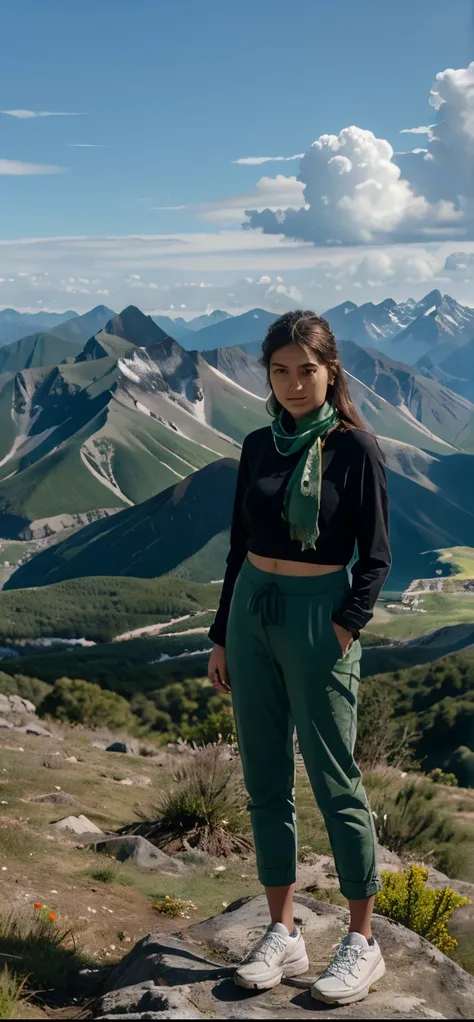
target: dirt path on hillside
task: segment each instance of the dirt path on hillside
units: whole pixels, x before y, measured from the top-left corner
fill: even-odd
[[[115,637],[114,641],[123,641],[135,638],[147,636],[154,636],[162,634],[169,635],[179,635],[190,634],[194,632],[203,632],[207,630],[206,628],[192,628],[185,631],[173,632],[167,632],[166,629],[175,624],[188,620],[194,620],[207,614],[209,610],[205,610],[192,614],[188,614],[163,622],[140,627],[123,633]]]

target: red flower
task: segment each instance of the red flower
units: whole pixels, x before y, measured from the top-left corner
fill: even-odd
[[[56,920],[56,913],[53,911],[49,913],[49,920],[53,922],[54,921]]]
[[[34,903],[34,907],[37,911],[38,910],[42,909],[42,903],[38,902]]]

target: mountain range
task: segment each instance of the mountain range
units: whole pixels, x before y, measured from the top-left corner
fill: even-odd
[[[186,344],[177,342],[166,319],[146,316],[132,305],[117,315],[103,307],[0,348],[0,538],[20,540],[57,530],[68,515],[75,524],[58,543],[18,567],[7,584],[10,589],[91,574],[154,576],[173,572],[202,582],[222,577],[240,444],[248,432],[268,423],[266,374],[257,357],[263,335],[275,315],[260,309],[234,318],[222,313],[187,331]],[[346,334],[338,344],[351,394],[368,427],[378,435],[386,456],[391,502],[391,530],[394,558],[391,587],[408,584],[414,576],[440,569],[435,550],[455,546],[474,546],[474,406],[460,389],[445,386],[445,379],[462,379],[442,366],[458,371],[464,363],[451,363],[473,350],[468,325],[471,311],[441,298],[433,311],[434,291],[421,302],[356,307],[350,302],[328,312],[336,329],[338,315]],[[459,331],[447,356],[440,363],[425,355],[407,364],[392,356],[399,334],[429,318],[435,323],[439,344],[449,343],[441,332],[449,308],[458,317]],[[358,339],[347,337],[350,322]],[[389,334],[397,319],[398,333]],[[209,347],[209,337],[221,342]]]

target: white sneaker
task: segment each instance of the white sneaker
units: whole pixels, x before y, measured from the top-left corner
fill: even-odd
[[[347,935],[339,946],[330,965],[311,987],[312,997],[324,1003],[346,1005],[364,999],[368,994],[371,985],[382,978],[385,973],[385,964],[378,943],[369,944],[365,937],[353,932]]]
[[[279,984],[283,977],[293,977],[308,971],[309,963],[302,934],[298,929],[296,936],[292,936],[284,925],[280,923],[276,923],[268,927],[267,931],[245,958],[236,971],[234,978],[237,985],[246,989],[267,990]]]

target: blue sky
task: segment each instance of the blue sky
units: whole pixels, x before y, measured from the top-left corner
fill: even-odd
[[[438,115],[428,101],[437,74],[450,68],[467,70],[473,51],[471,0],[399,0],[396,5],[373,0],[238,0],[172,0],[4,0],[2,7],[2,46],[0,109],[0,143],[0,305],[88,308],[102,300],[114,306],[132,299],[143,307],[191,314],[217,304],[230,308],[300,300],[326,307],[345,297],[380,300],[387,292],[399,297],[429,289],[452,253],[472,254],[472,234],[456,206],[459,183],[446,183],[446,169],[424,187],[422,155],[398,160],[415,198],[401,195],[400,182],[373,230],[362,236],[360,212],[349,230],[332,217],[332,195],[324,231],[314,207],[276,233],[275,210],[304,203],[303,185],[291,180],[300,172],[300,161],[237,164],[239,158],[306,154],[315,140],[353,125],[389,143],[396,152],[427,146],[427,135],[399,134],[401,129],[432,124]],[[457,110],[459,124],[471,110],[471,79],[444,85],[443,108]],[[406,260],[404,245],[428,263],[409,280],[399,274]],[[308,167],[304,184],[317,193],[328,162]],[[470,271],[446,288],[467,302]],[[378,255],[395,254],[394,272],[374,273]],[[339,137],[340,160],[350,159],[358,139]],[[248,231],[241,230],[244,209],[256,209]],[[325,277],[327,262],[339,269],[337,278]],[[261,277],[271,280],[272,292],[256,286]],[[26,112],[62,113],[66,116],[26,116]],[[391,216],[399,201],[405,204],[403,215]],[[390,180],[382,173],[380,187],[390,189]],[[353,261],[365,259],[365,276]],[[347,272],[340,272],[342,252]],[[421,210],[422,195],[430,206]]]

